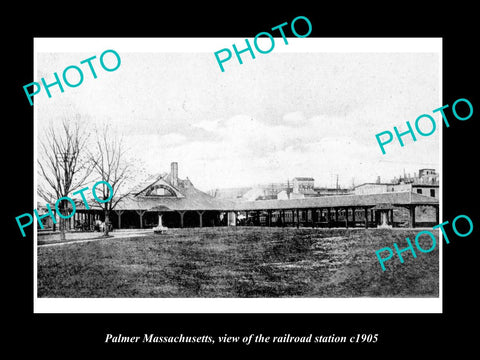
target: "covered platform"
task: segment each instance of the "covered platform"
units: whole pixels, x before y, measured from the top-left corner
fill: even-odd
[[[432,226],[439,223],[439,206],[438,199],[417,194],[407,191],[365,195],[341,195],[289,200],[265,200],[241,202],[234,202],[216,199],[193,188],[182,191],[187,195],[181,198],[134,196],[128,197],[120,201],[110,216],[114,228],[152,228],[160,225],[169,228],[227,226],[284,226],[307,227],[343,227],[347,228],[362,227],[403,227]],[[427,207],[432,209],[429,221],[417,221],[417,210]],[[79,209],[77,216],[93,219],[99,216],[98,209],[85,210]]]
[[[394,192],[364,195],[349,195],[329,196],[289,200],[268,200],[236,203],[233,211],[238,214],[245,213],[245,225],[288,226],[293,225],[297,227],[303,226],[316,227],[356,227],[361,226],[365,227],[390,226],[415,227],[419,224],[416,220],[416,209],[420,207],[431,207],[434,211],[434,218],[427,222],[422,222],[422,226],[430,226],[439,223],[439,206],[438,199],[406,191],[404,192]],[[408,216],[401,219],[394,219],[395,208],[399,214],[398,209],[405,209]]]
[[[437,198],[425,196],[410,191],[398,192],[388,192],[364,195],[344,195],[309,197],[299,199],[243,201],[232,201],[216,198],[197,189],[188,178],[182,179],[178,177],[178,163],[172,162],[170,173],[157,174],[138,184],[116,203],[108,218],[115,229],[154,228],[170,228],[251,225],[258,226],[357,227],[402,227],[431,226],[439,223],[439,203]],[[90,201],[91,206],[88,210],[80,203],[72,223],[86,223],[88,227],[97,220],[103,220],[104,215],[100,206]],[[426,207],[431,209],[429,218],[425,221],[424,211],[415,211]]]

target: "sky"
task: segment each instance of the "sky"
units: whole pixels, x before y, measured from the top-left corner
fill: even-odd
[[[234,57],[224,64],[225,72],[220,71],[212,52],[232,45],[225,39],[219,39],[221,47],[206,47],[201,51],[188,50],[190,42],[178,40],[174,50],[163,51],[158,45],[145,41],[143,50],[116,50],[121,57],[121,66],[114,72],[103,71],[98,61],[102,51],[99,46],[83,46],[68,52],[63,46],[37,52],[35,82],[44,77],[47,83],[53,81],[53,71],[60,75],[68,65],[76,65],[84,69],[84,82],[76,88],[65,87],[63,94],[55,87],[51,88],[52,97],[48,98],[44,91],[35,96],[36,123],[39,141],[43,138],[43,129],[50,123],[59,123],[63,117],[80,118],[83,124],[92,129],[106,122],[122,137],[130,155],[142,161],[147,173],[168,172],[172,161],[179,162],[179,178],[188,178],[201,190],[283,182],[294,177],[314,177],[316,186],[334,186],[338,175],[340,186],[373,182],[380,176],[383,181],[388,181],[404,172],[412,174],[422,168],[439,168],[440,125],[432,136],[417,136],[416,143],[404,136],[405,146],[401,148],[397,140],[386,146],[386,155],[382,154],[374,135],[396,127],[406,131],[406,120],[414,126],[416,117],[430,113],[441,124],[439,113],[433,115],[432,110],[441,106],[440,57],[438,53],[401,51],[397,52],[345,50],[321,52],[315,39],[296,39],[309,46],[295,47],[295,41],[281,49],[279,44],[271,53],[248,59],[248,53],[243,56],[244,64],[240,65]],[[94,55],[98,56],[94,63],[98,78],[94,80],[86,65],[79,65],[81,61]],[[422,122],[420,126],[426,133],[432,125]],[[105,63],[115,64],[114,57],[105,56]],[[76,78],[70,73],[72,83]]]

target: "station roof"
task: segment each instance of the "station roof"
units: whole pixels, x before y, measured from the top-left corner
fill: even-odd
[[[411,191],[361,195],[346,195],[313,197],[300,199],[280,200],[266,200],[235,202],[227,200],[214,198],[192,187],[187,187],[181,191],[186,196],[182,198],[168,197],[142,196],[128,197],[119,202],[115,210],[136,210],[159,211],[186,211],[190,210],[205,211],[209,210],[228,211],[265,210],[297,209],[322,208],[349,207],[373,207],[379,204],[392,204],[393,206],[418,205],[438,205],[438,199],[410,192]]]
[[[375,206],[381,203],[386,203],[394,205],[433,205],[438,204],[438,199],[413,193],[409,191],[403,192],[392,192],[376,194],[358,195],[348,195],[328,196],[314,197],[301,199],[279,200],[270,200],[235,203],[235,208],[232,210],[265,210],[307,208],[361,207],[370,207]]]
[[[234,206],[233,202],[223,199],[217,199],[193,187],[190,187],[180,190],[184,197],[147,196],[130,196],[123,199],[119,202],[115,208],[115,210],[136,210],[159,211],[179,211],[196,210],[200,211],[215,210],[232,210]]]

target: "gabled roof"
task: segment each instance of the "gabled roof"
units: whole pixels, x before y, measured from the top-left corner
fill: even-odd
[[[211,210],[221,210],[225,208],[229,209],[233,209],[233,202],[222,199],[217,199],[195,188],[189,179],[178,179],[178,184],[175,188],[165,180],[164,176],[152,182],[147,181],[142,184],[148,184],[140,191],[122,199],[116,206],[115,210],[138,210],[161,211],[177,211],[196,210],[200,211]],[[180,196],[153,196],[144,194],[146,189],[156,184],[165,184],[174,189]]]
[[[180,191],[179,186],[181,184],[179,180],[179,185],[175,186],[174,186],[169,182],[165,180],[165,177],[162,177],[150,184],[139,192],[133,192],[132,194],[135,196],[149,196],[150,189],[156,186],[158,186],[166,188],[178,198],[180,198],[184,197],[184,194]]]
[[[156,183],[161,179],[165,178],[168,174],[166,173],[158,173],[160,174],[155,174],[150,176],[146,179],[140,183],[138,184],[130,190],[130,193],[136,196],[137,195],[144,191]]]

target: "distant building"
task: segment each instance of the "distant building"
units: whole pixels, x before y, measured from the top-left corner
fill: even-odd
[[[292,193],[295,194],[302,194],[306,196],[315,196],[317,195],[315,191],[314,190],[314,178],[308,177],[295,177],[293,180],[293,186]]]
[[[419,172],[419,178],[418,176],[419,182],[420,182],[424,184],[438,184],[439,182],[439,175],[440,174],[436,173],[435,169],[420,169]]]
[[[393,179],[391,183],[366,183],[356,186],[352,192],[356,195],[360,195],[377,194],[389,192],[397,192],[408,191],[422,195],[437,198],[439,197],[439,174],[433,169],[420,169],[417,177],[415,173],[413,177],[408,174]]]
[[[377,194],[383,193],[390,192],[394,191],[393,186],[393,184],[383,183],[365,183],[354,187],[353,193],[356,195],[360,195]]]
[[[437,185],[412,185],[412,192],[414,192],[418,194],[437,198],[439,197],[439,186]]]
[[[342,188],[327,188],[320,187],[318,188],[314,188],[314,190],[318,195],[319,196],[325,196],[344,195],[348,194],[352,191],[350,189]]]
[[[340,188],[314,187],[315,178],[309,177],[296,177],[285,183],[274,183],[245,187],[209,190],[209,194],[219,199],[224,199],[236,201],[245,201],[268,200],[276,199],[281,200],[285,200],[302,199],[312,197],[324,196],[343,195],[349,194],[352,190],[344,188]]]
[[[421,195],[438,198],[439,196],[439,175],[435,169],[419,169],[418,177],[415,173],[412,178],[410,175],[398,178],[398,183],[394,184],[394,191],[410,191]]]
[[[439,196],[439,185],[437,184],[431,184],[413,183],[410,183],[406,184],[399,184],[393,185],[393,191],[408,191],[416,193],[421,195],[433,197],[438,198]]]

